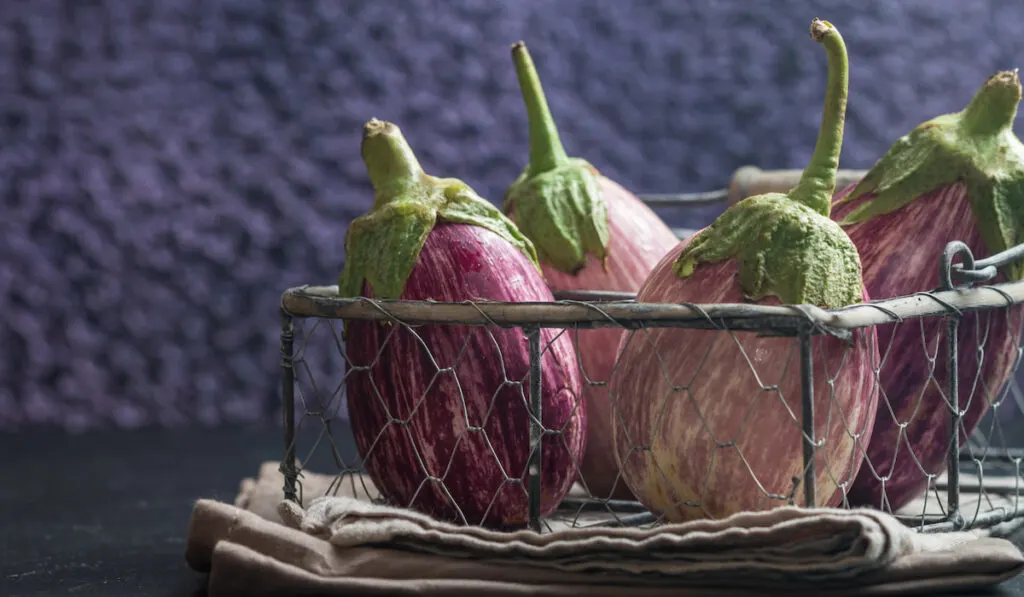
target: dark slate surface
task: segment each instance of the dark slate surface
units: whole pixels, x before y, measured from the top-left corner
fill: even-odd
[[[36,429],[25,434],[0,434],[0,452],[5,455],[5,479],[15,480],[0,485],[0,595],[7,597],[33,597],[73,595],[77,597],[168,597],[205,595],[205,576],[190,570],[184,559],[188,523],[196,498],[208,498],[232,504],[241,478],[255,476],[261,462],[282,458],[281,431],[271,426],[253,429],[103,430],[76,435]],[[1024,577],[1019,576],[979,595],[1006,596],[1024,594]],[[343,425],[333,429],[345,458],[352,457],[351,436]],[[315,471],[335,471],[326,449],[309,461]],[[1018,546],[1024,544],[1024,534],[1018,533],[1010,538]],[[304,445],[309,446],[315,435],[302,435]]]
[[[867,167],[894,139],[925,118],[961,108],[989,73],[1020,65],[1022,14],[1011,1],[814,2],[555,0],[378,0],[361,2],[256,0],[8,0],[0,9],[0,355],[0,427],[49,422],[67,427],[214,424],[264,419],[277,395],[277,305],[282,289],[302,283],[331,283],[341,265],[344,228],[371,200],[357,149],[361,124],[372,116],[399,122],[430,172],[463,178],[495,202],[525,162],[526,138],[523,111],[508,53],[509,43],[525,38],[534,53],[570,152],[583,154],[609,175],[638,191],[704,190],[722,185],[734,169],[749,162],[768,168],[803,166],[812,149],[823,93],[825,58],[806,31],[813,16],[831,19],[841,28],[851,49],[852,91],[843,166]],[[716,215],[714,209],[672,217],[671,223],[700,226]]]

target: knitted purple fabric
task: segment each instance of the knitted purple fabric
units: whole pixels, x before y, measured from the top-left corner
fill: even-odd
[[[276,415],[279,390],[278,306],[281,292],[292,285],[333,283],[341,265],[345,227],[372,202],[359,151],[361,124],[373,116],[398,122],[429,172],[462,178],[495,203],[526,162],[525,114],[508,52],[512,41],[528,42],[568,149],[638,193],[720,188],[736,168],[752,162],[766,168],[803,167],[812,152],[824,89],[826,57],[806,32],[812,17],[828,18],[842,30],[851,52],[851,90],[843,167],[867,167],[898,137],[923,119],[964,106],[982,80],[997,70],[1019,66],[1024,14],[1007,4],[922,0],[896,2],[788,3],[588,0],[519,0],[228,1],[10,0],[0,13],[0,427],[53,423],[67,428],[257,422]],[[324,393],[337,386],[339,369],[322,356],[331,347],[325,340],[307,349]],[[717,209],[664,214],[673,225],[704,226]]]

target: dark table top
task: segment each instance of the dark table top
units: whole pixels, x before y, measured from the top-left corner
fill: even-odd
[[[0,436],[0,450],[3,460],[0,488],[0,596],[23,597],[42,595],[164,597],[203,595],[205,577],[192,571],[184,561],[186,530],[195,499],[203,497],[232,502],[242,478],[255,475],[261,461],[281,459],[282,435],[277,428],[168,431],[106,431],[75,435],[51,431],[33,431]],[[1024,576],[1000,585],[991,595],[1024,595]],[[1024,545],[1024,532],[1014,539],[1018,545]]]

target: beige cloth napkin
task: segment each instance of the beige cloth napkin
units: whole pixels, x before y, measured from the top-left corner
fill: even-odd
[[[1010,578],[1024,569],[1024,556],[1011,542],[974,532],[922,535],[910,530],[886,514],[865,510],[807,510],[788,508],[738,515],[728,519],[642,529],[625,527],[576,528],[550,523],[551,531],[538,535],[529,532],[505,533],[448,525],[410,511],[379,506],[367,500],[377,492],[367,480],[355,477],[338,486],[334,477],[303,473],[304,507],[281,500],[283,481],[275,463],[265,463],[256,479],[244,480],[234,506],[205,499],[196,504],[189,530],[187,560],[194,569],[210,573],[209,596],[281,594],[374,595],[626,595],[633,597],[776,594],[879,595],[986,586]]]

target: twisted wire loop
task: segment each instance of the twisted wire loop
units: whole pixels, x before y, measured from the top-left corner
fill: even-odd
[[[950,243],[939,259],[939,286],[931,291],[830,310],[804,305],[643,304],[627,293],[560,292],[551,303],[388,301],[337,298],[335,287],[294,287],[282,295],[282,397],[285,443],[285,498],[305,501],[320,495],[346,495],[412,508],[441,504],[449,519],[464,524],[481,524],[499,510],[540,532],[592,525],[650,526],[682,518],[716,517],[738,500],[751,510],[790,504],[881,508],[920,532],[986,527],[1009,532],[1024,521],[1019,502],[1023,449],[1010,445],[1024,435],[1024,395],[1013,376],[1024,353],[1020,343],[1024,282],[992,283],[1000,268],[1024,257],[1021,246],[979,261],[964,243]],[[584,474],[575,416],[603,399],[614,435],[615,467],[599,480]],[[633,345],[644,351],[651,376],[641,384],[612,383],[625,352],[620,351],[609,370],[592,370],[588,333],[614,329],[620,350]],[[578,378],[581,390],[566,411],[550,412],[546,400],[559,367]],[[343,322],[373,325],[378,342],[376,353],[355,355],[343,332]],[[614,395],[620,387],[653,389],[645,425],[638,425],[634,395]],[[568,475],[573,486],[553,510],[545,500],[558,491],[549,484]],[[858,400],[876,392],[875,426],[866,423]],[[657,500],[620,497],[629,479],[633,490],[659,491]],[[856,346],[873,330],[878,353],[866,359]],[[442,355],[431,353],[440,328],[451,341]],[[380,428],[366,433],[368,417],[358,409],[378,412]],[[669,334],[686,330],[687,346],[671,345]],[[349,413],[360,416],[361,434],[354,442]],[[349,404],[348,393],[355,386],[368,404]],[[686,434],[688,454],[678,453],[678,435]],[[713,395],[727,377],[729,396]],[[862,379],[859,399],[846,385]],[[467,493],[477,496],[473,505],[457,503]],[[562,353],[567,340],[574,350],[567,361]],[[492,473],[464,473],[466,465]],[[403,354],[407,361],[393,364],[394,354]],[[880,428],[888,439],[875,442]]]

